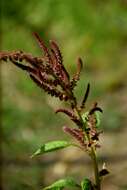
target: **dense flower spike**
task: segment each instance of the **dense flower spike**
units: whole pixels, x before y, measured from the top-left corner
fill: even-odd
[[[83,62],[82,62],[81,58],[78,58],[77,65],[77,71],[75,75],[73,77],[71,81],[71,86],[72,90],[73,90],[75,86],[76,86],[78,81],[79,81],[80,77],[80,74],[83,66]]]
[[[44,54],[45,57],[47,57],[48,61],[51,62],[51,58],[48,48],[47,48],[42,40],[36,32],[33,33],[38,42],[39,46]]]
[[[23,51],[9,52],[1,52],[0,55],[0,60],[7,61],[5,62],[10,61],[19,68],[27,72],[32,80],[41,88],[49,94],[53,96],[57,97],[61,100],[68,101],[69,99],[69,104],[70,102],[72,109],[76,103],[76,99],[72,91],[70,78],[69,74],[65,68],[63,64],[63,62],[62,55],[58,46],[55,41],[51,41],[50,44],[50,49],[47,48],[42,40],[37,33],[34,33],[35,38],[36,38],[39,45],[44,54],[43,56],[39,57],[34,57],[30,54],[22,52]],[[79,58],[78,65],[78,69],[77,73],[75,77],[75,81],[79,79],[79,75],[81,68],[81,61]],[[78,122],[75,117],[74,122]],[[28,64],[26,66],[25,62],[26,63]],[[58,88],[56,87],[59,86]]]
[[[75,124],[81,128],[82,128],[82,122],[81,122],[79,118],[78,120],[78,118],[72,111],[65,109],[60,109],[56,110],[56,113],[61,112],[62,112],[69,116],[72,121],[76,123]]]
[[[56,43],[52,41],[50,45],[51,45],[51,50],[50,52],[36,32],[34,35],[36,38],[38,42],[40,47],[43,51],[44,52],[44,56],[40,57],[34,57],[30,54],[24,53],[22,51],[12,52],[1,52],[0,55],[0,60],[7,61],[5,62],[10,61],[19,68],[27,72],[32,80],[41,88],[47,92],[47,93],[53,95],[51,96],[59,97],[60,100],[64,100],[66,101],[70,99],[71,101],[71,106],[75,99],[75,98],[71,90],[71,89],[68,88],[70,85],[69,75],[64,66],[62,62],[62,56],[59,49],[57,44]],[[27,64],[26,66],[24,63],[25,61]],[[59,85],[58,90],[56,87]]]
[[[29,53],[25,53],[22,51],[16,51],[12,52],[0,52],[0,60],[2,60],[6,62],[10,60],[11,61],[12,59],[16,61],[22,62],[24,61],[30,64],[35,67],[40,66],[38,65],[44,62],[44,61],[48,61],[43,57],[34,57],[30,54]]]
[[[83,131],[80,129],[72,128],[65,126],[63,127],[63,131],[69,134],[75,138],[80,144],[82,147],[86,148],[86,144],[85,143]]]
[[[68,72],[67,71],[63,65],[63,60],[62,55],[58,46],[56,42],[54,41],[50,41],[51,47],[52,52],[54,53],[57,60],[57,63],[60,67],[61,65],[61,70],[63,70],[63,73],[66,81],[69,82],[70,77],[69,76]]]

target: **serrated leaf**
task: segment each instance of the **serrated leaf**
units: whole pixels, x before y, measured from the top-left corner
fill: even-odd
[[[72,145],[73,144],[67,141],[52,141],[47,143],[46,143],[42,145],[41,146],[31,157],[33,157],[37,155],[44,154],[45,153],[54,151],[65,148]]]
[[[81,185],[81,189],[84,190],[92,190],[92,185],[90,180],[86,178],[82,180]]]
[[[43,188],[43,190],[61,190],[66,187],[66,188],[69,187],[74,187],[72,188],[77,187],[81,187],[74,181],[75,180],[71,178],[67,178],[65,179],[61,179],[55,182],[51,185],[47,187]]]

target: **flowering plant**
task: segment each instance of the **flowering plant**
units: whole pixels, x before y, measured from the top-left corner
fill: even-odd
[[[69,109],[61,108],[55,111],[57,113],[61,112],[65,114],[74,122],[75,126],[73,128],[65,126],[63,127],[63,131],[71,136],[76,139],[76,143],[68,141],[62,140],[53,141],[43,144],[31,157],[49,152],[65,148],[69,146],[74,146],[79,147],[81,151],[85,151],[92,160],[95,179],[94,182],[87,178],[83,179],[79,185],[74,179],[70,178],[62,179],[57,181],[51,185],[43,189],[51,190],[60,190],[64,188],[71,187],[76,187],[83,190],[101,190],[101,183],[104,176],[109,173],[105,166],[99,171],[97,156],[96,157],[97,149],[100,147],[99,138],[101,131],[98,130],[98,125],[100,124],[100,120],[98,112],[103,112],[96,102],[92,106],[89,110],[84,113],[84,109],[86,108],[86,102],[89,94],[90,88],[90,84],[88,84],[84,94],[84,96],[80,104],[78,102],[74,92],[77,83],[80,79],[80,75],[83,65],[81,58],[78,58],[77,63],[77,70],[73,77],[71,78],[68,72],[63,64],[63,61],[60,49],[55,41],[50,41],[50,49],[47,48],[42,40],[37,33],[33,33],[44,55],[40,57],[35,57],[32,55],[21,51],[9,52],[0,52],[0,59],[6,62],[10,61],[19,68],[25,71],[36,85],[52,96],[54,96],[61,101],[66,101],[69,105]]]

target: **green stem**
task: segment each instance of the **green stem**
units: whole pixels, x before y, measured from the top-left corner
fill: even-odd
[[[93,147],[91,147],[91,158],[93,162],[94,171],[95,181],[95,185],[97,190],[101,190],[100,181],[99,171],[98,166],[97,158],[96,153]]]

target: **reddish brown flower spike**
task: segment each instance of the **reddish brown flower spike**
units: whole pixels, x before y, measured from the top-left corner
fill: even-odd
[[[73,90],[77,84],[77,82],[78,82],[80,78],[80,74],[83,66],[83,62],[82,62],[81,58],[78,58],[77,65],[77,71],[75,75],[73,77],[71,81],[71,89]]]
[[[68,84],[70,76],[69,75],[63,64],[63,60],[61,52],[59,48],[59,47],[55,41],[50,41],[51,50],[54,55],[54,56],[56,59],[56,67],[60,67],[58,68],[61,69],[61,73],[64,77],[65,82],[67,82]]]
[[[86,148],[86,145],[84,141],[84,136],[83,132],[79,129],[72,128],[64,126],[63,129],[63,131],[69,134],[77,140],[80,144],[82,146]]]
[[[62,112],[69,116],[71,120],[75,123],[76,123],[77,126],[78,124],[79,128],[82,128],[82,123],[81,122],[74,113],[69,110],[65,109],[60,109],[56,110],[56,113],[61,112]]]
[[[35,31],[33,34],[37,40],[40,47],[44,53],[47,58],[48,58],[50,63],[52,62],[51,59],[51,57],[48,49],[45,45],[43,41],[40,37]]]

